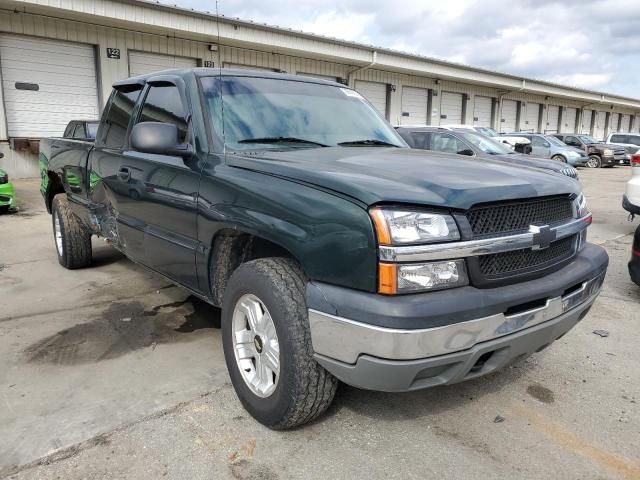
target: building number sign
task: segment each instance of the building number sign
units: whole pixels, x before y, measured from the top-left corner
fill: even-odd
[[[118,48],[107,48],[107,58],[116,59],[120,59],[120,49]]]

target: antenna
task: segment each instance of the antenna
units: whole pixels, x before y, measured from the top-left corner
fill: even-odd
[[[222,129],[223,151],[223,155],[226,155],[226,143],[225,132],[224,109],[224,105],[222,83],[222,50],[220,47],[220,18],[218,6],[218,0],[215,1],[216,17],[217,36],[218,50],[218,65],[219,81],[220,89],[219,91],[220,95],[221,121]]]

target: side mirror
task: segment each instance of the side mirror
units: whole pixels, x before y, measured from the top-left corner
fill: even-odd
[[[4,158],[4,153],[0,152],[0,159]]]
[[[474,156],[474,154],[473,150],[467,148],[457,152],[458,155],[473,156]]]
[[[132,130],[130,138],[131,142],[131,147],[138,152],[187,158],[192,156],[193,152],[189,144],[182,144],[178,143],[178,130],[175,124],[156,122],[142,122],[135,125]]]

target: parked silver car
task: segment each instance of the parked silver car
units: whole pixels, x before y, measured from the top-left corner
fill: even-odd
[[[573,166],[587,166],[589,159],[585,152],[579,149],[569,146],[551,135],[526,133],[518,131],[517,135],[527,138],[531,141],[532,155],[536,157],[546,158],[567,163]]]

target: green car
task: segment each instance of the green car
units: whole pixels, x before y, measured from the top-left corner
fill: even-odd
[[[0,168],[0,211],[12,211],[16,210],[16,207],[14,189],[11,182],[10,184],[8,174],[4,170]]]

